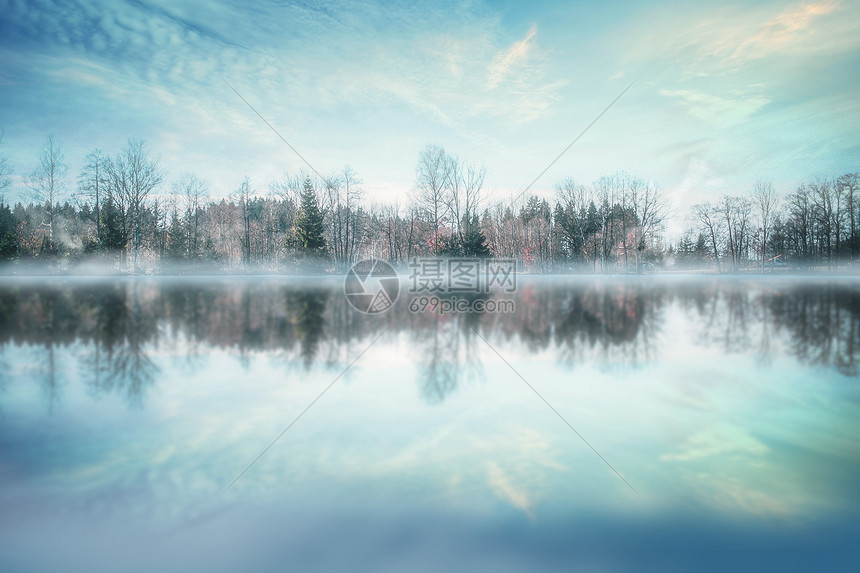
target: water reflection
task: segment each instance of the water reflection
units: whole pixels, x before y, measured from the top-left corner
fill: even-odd
[[[287,292],[286,303],[287,312],[292,318],[292,323],[300,348],[300,353],[305,367],[309,367],[315,358],[325,330],[325,322],[324,315],[330,293],[324,289],[315,288],[307,290]]]
[[[757,556],[790,567],[798,554],[838,566],[860,514],[856,437],[858,415],[857,360],[860,289],[851,281],[760,280],[654,277],[521,279],[514,314],[412,314],[404,296],[390,312],[373,317],[357,313],[346,303],[338,280],[217,279],[207,280],[71,280],[54,286],[12,279],[0,287],[0,516],[0,570],[59,570],[68,562],[87,570],[175,570],[178,563],[206,564],[208,570],[283,570],[283,563],[306,563],[304,570],[320,570],[320,554],[332,555],[329,570],[348,570],[362,554],[370,571],[394,555],[392,570],[412,569],[411,561],[425,557],[438,569],[440,554],[480,570],[497,570],[500,554],[517,570],[629,569],[702,569],[699,547],[719,557],[710,566],[723,571],[740,561],[758,570]],[[226,494],[223,488],[382,332],[381,340]],[[635,495],[488,349],[483,336],[640,492]],[[154,557],[126,568],[125,557],[143,553]],[[28,566],[8,568],[7,555]]]
[[[460,385],[467,382],[480,380],[484,377],[476,346],[478,341],[473,331],[479,315],[465,315],[457,319],[432,321],[429,326],[421,332],[421,336],[417,341],[415,347],[417,379],[423,397],[427,403],[440,403]]]
[[[860,294],[854,289],[836,288],[832,285],[799,287],[790,295],[774,296],[768,310],[776,328],[786,331],[791,353],[805,363],[836,368],[840,373],[851,376],[858,376],[858,343],[860,339]]]
[[[352,359],[383,328],[406,339],[412,351],[420,393],[428,403],[441,403],[462,383],[483,378],[475,328],[501,349],[530,355],[550,351],[557,362],[569,368],[588,363],[621,372],[658,360],[673,342],[660,338],[665,321],[679,317],[691,326],[695,343],[727,353],[753,353],[764,367],[783,354],[811,366],[831,368],[844,375],[857,376],[860,347],[860,290],[850,282],[827,281],[816,284],[782,279],[760,283],[738,280],[664,281],[524,279],[514,297],[517,312],[505,314],[417,314],[409,311],[406,295],[388,314],[364,316],[347,305],[337,280],[286,285],[276,280],[218,280],[201,283],[165,280],[75,281],[53,286],[16,282],[0,286],[0,343],[5,349],[26,346],[38,352],[37,377],[50,408],[62,399],[62,390],[71,372],[77,372],[94,396],[121,393],[130,404],[140,405],[159,376],[159,364],[149,355],[170,348],[188,360],[205,360],[209,349],[235,350],[246,367],[258,352],[280,357],[282,363],[291,368],[334,367]],[[57,349],[72,349],[73,365],[58,364]],[[11,382],[8,365],[0,372],[0,390]]]

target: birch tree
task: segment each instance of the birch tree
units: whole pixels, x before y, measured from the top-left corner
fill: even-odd
[[[31,190],[34,200],[43,205],[45,209],[46,220],[41,224],[48,228],[48,248],[53,251],[55,247],[55,208],[58,200],[64,190],[66,177],[68,169],[64,161],[64,153],[53,137],[49,136],[47,142],[41,147],[39,161],[37,165],[28,177],[27,184]]]
[[[447,212],[447,201],[446,194],[448,187],[448,163],[444,149],[434,145],[428,145],[419,155],[417,170],[417,186],[416,203],[425,213],[433,228],[433,254],[437,254],[439,250],[439,228]]]
[[[0,154],[0,201],[5,201],[5,193],[11,186],[12,181],[10,177],[12,173],[12,169],[7,156],[1,153]],[[6,130],[0,129],[0,146],[2,146]]]
[[[763,271],[765,262],[767,258],[767,248],[771,235],[773,220],[776,214],[777,208],[777,199],[772,183],[763,181],[757,181],[753,190],[753,198],[758,212],[760,227],[758,251],[759,249],[761,268]]]
[[[102,203],[109,183],[108,178],[108,158],[99,149],[95,149],[86,156],[84,165],[78,179],[78,192],[87,201],[92,200],[94,205],[96,244],[101,246],[101,230],[102,226],[101,217]]]
[[[109,176],[113,190],[123,198],[123,209],[128,220],[126,228],[130,232],[133,256],[132,266],[133,270],[139,270],[139,255],[142,237],[142,217],[148,195],[162,182],[163,177],[156,159],[151,159],[143,139],[138,138],[129,140],[124,148],[109,165]]]

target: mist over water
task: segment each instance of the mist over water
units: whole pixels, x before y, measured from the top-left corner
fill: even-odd
[[[748,569],[806,565],[841,566],[858,556],[848,543],[858,535],[860,449],[855,438],[860,425],[860,285],[850,278],[520,277],[513,297],[517,312],[493,314],[410,313],[405,291],[390,311],[375,316],[358,313],[345,301],[341,278],[229,277],[193,278],[3,278],[0,287],[0,560],[15,570],[308,570],[436,570],[444,568],[498,570]],[[346,373],[226,492],[225,488],[346,368]],[[634,492],[518,377],[517,372],[629,482]]]

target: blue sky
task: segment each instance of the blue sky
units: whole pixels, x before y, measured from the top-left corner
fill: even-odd
[[[167,172],[163,191],[185,171],[207,180],[212,196],[227,195],[248,175],[258,193],[285,172],[296,173],[305,166],[223,82],[228,81],[319,171],[327,174],[349,163],[359,174],[369,201],[405,201],[414,185],[417,154],[428,143],[438,144],[466,159],[487,165],[489,198],[506,198],[522,189],[633,80],[633,87],[532,189],[550,198],[555,182],[570,175],[583,184],[621,170],[658,182],[682,218],[688,205],[710,195],[747,192],[758,178],[771,180],[785,193],[806,179],[860,170],[860,2],[845,0],[806,2],[511,2],[254,2],[175,2],[142,0],[111,2],[0,0],[0,126],[7,132],[1,152],[8,156],[17,177],[10,199],[25,191],[22,178],[35,167],[39,147],[51,133],[66,150],[70,188],[87,152],[97,147],[113,155],[129,137],[144,137]]]

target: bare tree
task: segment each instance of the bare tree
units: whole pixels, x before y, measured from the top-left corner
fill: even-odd
[[[5,193],[11,186],[12,182],[10,176],[12,173],[12,169],[7,158],[4,154],[0,153],[0,202],[5,201]],[[0,145],[2,145],[6,130],[0,129]]]
[[[612,259],[612,255],[617,239],[617,221],[613,214],[613,206],[620,203],[625,194],[625,187],[620,175],[600,177],[594,185],[595,194],[601,203],[599,212],[601,220],[600,231],[600,244],[601,270],[606,271],[608,262]],[[622,245],[626,253],[626,237],[622,237]],[[620,219],[623,225],[623,214]]]
[[[793,247],[794,254],[807,265],[812,257],[812,237],[814,225],[814,209],[810,191],[808,185],[800,185],[795,193],[791,194],[787,199],[787,220],[789,224],[790,235],[789,239]]]
[[[108,186],[108,165],[109,159],[99,149],[95,149],[86,156],[84,165],[78,179],[78,193],[88,201],[92,199],[94,203],[96,238],[97,244],[101,244],[101,203]]]
[[[759,250],[762,271],[767,257],[767,250],[778,202],[772,183],[764,181],[757,181],[753,190],[753,198],[758,210],[760,227],[759,242]]]
[[[664,222],[667,212],[667,206],[664,200],[659,187],[653,182],[632,178],[628,184],[629,204],[635,218],[638,222],[634,232],[637,272],[641,269],[640,256],[655,239]]]
[[[253,193],[251,189],[249,178],[245,177],[236,192],[238,200],[242,222],[242,233],[240,242],[242,246],[242,260],[244,267],[250,265],[251,259],[251,237],[250,229],[251,225],[249,204]]]
[[[835,192],[836,188],[830,180],[824,179],[816,179],[809,184],[808,188],[811,196],[815,221],[818,232],[818,250],[820,254],[827,258],[828,269],[834,264],[834,255],[840,239],[840,209],[839,198]]]
[[[462,239],[461,220],[465,206],[465,190],[463,187],[464,179],[462,173],[464,167],[458,157],[446,154],[445,159],[445,178],[446,184],[445,203],[448,213],[450,213],[450,237],[458,242]]]
[[[840,195],[844,198],[848,215],[848,237],[852,263],[856,259],[860,245],[860,238],[857,231],[857,211],[860,204],[857,195],[860,190],[860,173],[853,173],[840,176],[836,183]]]
[[[353,261],[358,240],[358,214],[356,208],[362,196],[363,192],[360,186],[362,182],[355,171],[347,165],[337,174],[326,181],[326,211],[328,215],[330,240],[335,261],[342,264],[347,264]]]
[[[559,238],[559,246],[561,257],[571,256],[576,260],[583,259],[588,256],[586,252],[587,226],[585,219],[587,215],[589,204],[593,204],[593,198],[585,186],[577,183],[573,178],[567,177],[555,185],[556,192],[557,208],[554,218],[555,233]],[[592,240],[592,263],[596,269],[597,252],[596,248],[597,242]]]
[[[478,166],[473,163],[467,163],[462,171],[462,185],[464,193],[464,214],[463,219],[466,223],[466,233],[470,234],[474,232],[473,226],[474,222],[477,218],[482,200],[482,195],[484,182],[486,175],[486,170],[485,166]]]
[[[433,255],[439,252],[439,227],[447,212],[447,202],[446,193],[448,189],[448,162],[443,148],[435,145],[428,145],[419,155],[417,170],[417,188],[416,203],[426,214],[433,226],[433,234],[434,238]]]
[[[54,249],[55,225],[55,206],[64,189],[65,181],[68,169],[64,162],[64,155],[62,149],[55,141],[53,136],[49,136],[48,141],[41,147],[39,162],[30,175],[27,182],[35,200],[44,206],[47,220],[41,223],[49,228],[49,248]]]
[[[694,215],[699,223],[701,229],[710,240],[712,255],[714,259],[718,273],[721,273],[721,268],[719,260],[719,243],[723,234],[722,220],[716,208],[709,202],[705,202],[695,205],[693,208]]]
[[[727,195],[722,196],[718,209],[726,225],[726,244],[733,270],[738,271],[742,261],[746,259],[748,255],[750,217],[752,209],[752,203],[746,198]]]
[[[200,226],[200,219],[203,199],[208,195],[208,186],[193,174],[184,174],[173,184],[173,193],[182,201],[183,207],[182,221],[185,227],[185,237],[186,259],[197,259],[201,254],[202,244]]]
[[[131,228],[133,255],[133,269],[137,270],[139,266],[139,253],[141,244],[142,224],[142,217],[147,197],[162,182],[162,175],[156,159],[151,159],[143,139],[130,139],[114,161],[109,163],[109,175],[113,189],[119,193],[124,199],[124,205]]]
[[[473,230],[475,217],[478,213],[486,172],[485,166],[478,166],[473,163],[464,161],[455,156],[446,156],[446,184],[447,188],[446,205],[448,211],[451,215],[451,234],[461,245]]]

